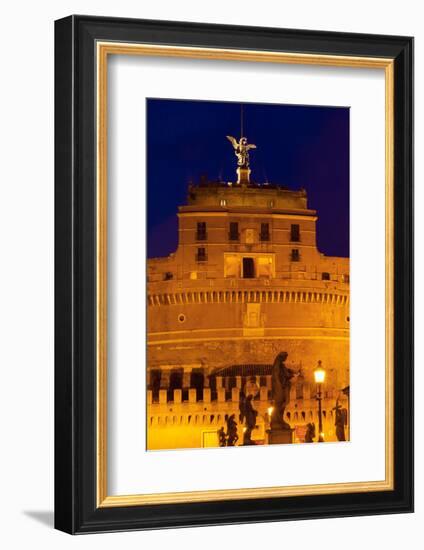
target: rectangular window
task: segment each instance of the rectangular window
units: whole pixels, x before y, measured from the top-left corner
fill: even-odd
[[[243,258],[243,278],[254,278],[255,276],[254,259],[251,257],[246,257],[248,258]]]
[[[201,247],[197,249],[196,259],[198,262],[202,262],[207,260],[206,249],[203,247]]]
[[[230,222],[229,231],[229,240],[232,241],[238,241],[239,239],[239,233],[238,222]]]
[[[197,222],[196,240],[200,241],[202,240],[206,240],[207,238],[206,226],[206,222]]]
[[[347,283],[351,282],[350,281],[350,279],[349,274],[346,274],[342,275],[342,282]]]
[[[322,272],[322,280],[330,280],[330,273],[326,272]]]
[[[299,224],[291,224],[291,236],[290,240],[293,242],[299,242],[300,240],[300,228]]]
[[[291,261],[296,262],[300,260],[300,256],[299,249],[292,249],[291,254]]]
[[[270,240],[269,227],[269,223],[261,223],[260,240],[261,241],[268,241]]]

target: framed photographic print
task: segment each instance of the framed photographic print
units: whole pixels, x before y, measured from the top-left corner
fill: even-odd
[[[55,360],[55,527],[75,533],[407,512],[413,509],[412,200],[413,170],[412,105],[413,39],[402,37],[73,16],[55,22],[56,355]]]

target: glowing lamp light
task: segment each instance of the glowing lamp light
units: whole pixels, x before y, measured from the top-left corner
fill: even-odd
[[[317,368],[314,370],[314,374],[315,382],[318,384],[322,384],[325,380],[325,376],[326,374],[324,369],[321,365],[321,361],[319,361],[318,364]]]
[[[268,416],[271,417],[274,409],[274,407],[268,407],[267,412],[268,412]]]

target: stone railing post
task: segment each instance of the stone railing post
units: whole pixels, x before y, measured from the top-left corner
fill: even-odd
[[[197,397],[197,390],[194,388],[190,388],[189,391],[189,403],[196,403]]]
[[[182,401],[182,390],[180,389],[174,389],[173,395],[174,403],[176,404],[180,404]]]
[[[203,402],[206,403],[210,403],[211,401],[211,389],[207,387],[208,388],[203,388]]]

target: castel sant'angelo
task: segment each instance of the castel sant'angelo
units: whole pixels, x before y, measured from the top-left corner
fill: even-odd
[[[248,150],[256,148],[243,137],[238,141],[228,135],[237,157],[237,180],[233,182],[202,181],[189,187],[186,204],[178,207],[179,240],[178,249],[167,257],[148,259],[147,410],[147,449],[189,448],[218,446],[227,427],[227,419],[234,414],[238,438],[236,445],[243,445],[243,433],[246,429],[240,418],[240,400],[250,392],[253,397],[252,404],[258,416],[250,438],[258,444],[267,444],[272,410],[272,365],[278,353],[287,352],[286,366],[297,373],[291,382],[288,404],[284,412],[284,420],[293,430],[293,443],[304,442],[308,423],[318,425],[318,401],[321,405],[322,434],[324,441],[337,441],[335,422],[337,407],[349,408],[349,258],[326,256],[317,249],[316,238],[317,212],[309,208],[306,190],[292,190],[282,185],[252,182]],[[318,398],[314,372],[319,361],[326,373]]]

